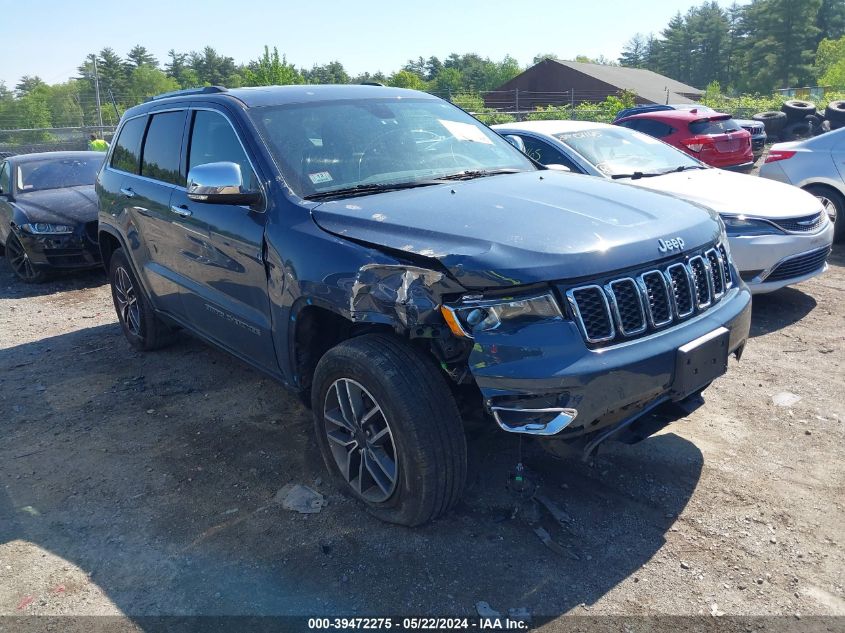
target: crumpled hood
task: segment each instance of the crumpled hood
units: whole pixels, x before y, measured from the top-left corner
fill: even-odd
[[[748,215],[766,218],[782,218],[804,216],[819,212],[822,208],[820,202],[812,195],[794,186],[763,178],[716,169],[705,169],[675,173],[632,181],[625,181],[635,186],[673,194],[709,207],[720,213],[735,215]]]
[[[658,250],[658,239],[681,237],[689,250],[716,240],[720,231],[712,211],[677,198],[597,178],[551,171],[539,171],[488,177],[322,203],[311,210],[315,222],[326,231],[363,242],[438,260],[466,288],[491,288],[596,276],[623,268],[642,265],[667,256]]]
[[[14,204],[27,216],[28,221],[33,223],[37,222],[73,225],[97,220],[98,208],[94,185],[84,185],[75,187],[37,191],[16,195]]]

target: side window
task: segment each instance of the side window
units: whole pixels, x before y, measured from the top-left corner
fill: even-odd
[[[0,168],[0,193],[5,194],[11,193],[11,187],[10,164],[5,160]]]
[[[547,143],[528,136],[520,136],[525,144],[525,153],[532,158],[543,165],[556,164],[564,165],[574,172],[580,173],[581,170],[568,158],[560,151]]]
[[[188,163],[188,170],[198,165],[217,162],[233,162],[240,165],[245,188],[249,190],[257,190],[257,179],[236,134],[228,120],[224,116],[211,111],[199,110],[194,113]]]
[[[146,135],[142,152],[141,175],[164,182],[181,185],[185,185],[185,177],[180,173],[181,157],[181,148],[185,116],[185,111],[159,113],[152,116]]]
[[[636,119],[623,123],[624,127],[627,127],[649,135],[656,138],[663,138],[669,136],[673,131],[672,127],[664,123],[648,119]]]
[[[110,165],[116,169],[134,174],[139,174],[140,146],[147,118],[143,116],[127,121],[124,125],[115,144]]]

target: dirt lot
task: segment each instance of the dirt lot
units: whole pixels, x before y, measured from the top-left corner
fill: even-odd
[[[4,261],[0,270],[0,614],[124,614],[129,617],[162,614],[474,614],[479,600],[502,612],[523,606],[536,616],[566,614],[836,614],[845,615],[845,463],[842,459],[845,435],[845,260],[840,249],[824,277],[755,301],[752,338],[741,362],[706,392],[707,404],[689,417],[637,446],[610,446],[588,464],[558,461],[527,444],[527,462],[542,478],[542,488],[571,518],[562,528],[540,518],[561,547],[557,553],[543,544],[523,518],[510,519],[513,502],[503,484],[516,456],[516,439],[491,430],[474,433],[470,441],[471,477],[464,504],[436,524],[413,530],[382,524],[324,482],[323,467],[314,445],[309,412],[277,385],[229,357],[186,336],[171,349],[144,355],[132,352],[119,331],[103,276],[95,273],[31,288],[16,283]],[[290,481],[311,485],[328,496],[328,506],[318,515],[296,515],[271,502],[277,491]],[[775,406],[773,396],[785,391],[801,397],[793,406]]]

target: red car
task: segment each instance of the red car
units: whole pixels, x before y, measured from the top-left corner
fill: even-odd
[[[685,152],[707,164],[715,167],[733,169],[746,169],[751,167],[754,161],[750,133],[739,126],[730,115],[710,112],[706,113],[693,109],[650,112],[632,115],[618,120],[615,124],[636,130],[657,138]]]

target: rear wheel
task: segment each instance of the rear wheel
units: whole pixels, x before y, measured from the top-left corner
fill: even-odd
[[[348,340],[329,350],[318,363],[312,384],[312,403],[317,441],[327,467],[339,486],[364,502],[371,513],[384,521],[410,526],[423,524],[443,514],[461,497],[466,475],[466,440],[456,403],[443,376],[431,360],[407,344],[389,335],[369,334]]]
[[[118,249],[112,254],[109,264],[109,276],[113,300],[119,321],[125,336],[132,346],[141,351],[147,351],[157,349],[172,343],[175,337],[175,331],[166,325],[155,313],[148,299],[138,281],[122,249]]]
[[[834,229],[834,238],[836,242],[842,242],[845,237],[845,198],[838,192],[831,188],[821,185],[810,185],[804,188],[809,193],[817,197],[821,202],[829,216],[833,218],[835,222]]]
[[[14,233],[10,232],[5,245],[5,255],[13,271],[18,278],[27,283],[41,283],[47,279],[47,274],[33,265],[25,248]]]

